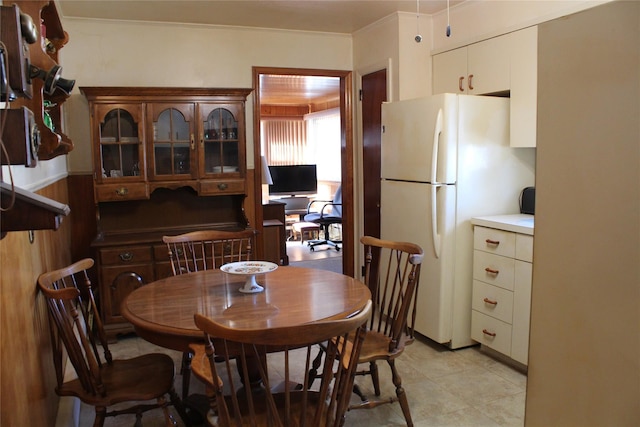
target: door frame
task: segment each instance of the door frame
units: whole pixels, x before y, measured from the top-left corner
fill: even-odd
[[[354,181],[353,113],[353,84],[351,71],[276,67],[253,67],[252,68],[253,78],[253,110],[254,169],[254,204],[256,208],[256,223],[262,225],[263,219],[262,204],[262,166],[259,160],[261,156],[260,123],[261,119],[260,106],[260,75],[266,74],[279,75],[290,75],[336,77],[340,79],[340,104],[341,130],[341,178],[343,207],[342,216],[342,268],[344,274],[354,277]]]

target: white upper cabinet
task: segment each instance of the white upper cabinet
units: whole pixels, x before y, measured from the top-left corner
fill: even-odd
[[[537,69],[537,27],[530,27],[525,29],[438,54],[433,56],[433,93],[451,93],[475,95],[502,94],[510,94],[511,102],[510,135],[511,147],[536,147]]]
[[[433,76],[434,94],[443,93],[473,94],[477,95],[508,91],[509,87],[510,62],[509,53],[509,39],[503,36],[487,40],[471,45],[433,56]]]

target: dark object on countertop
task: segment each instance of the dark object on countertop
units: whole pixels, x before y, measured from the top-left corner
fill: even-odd
[[[535,215],[535,187],[527,187],[522,190],[520,197],[520,213],[524,214],[528,214]]]

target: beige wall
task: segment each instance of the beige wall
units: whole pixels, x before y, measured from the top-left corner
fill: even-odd
[[[84,173],[92,171],[88,123],[89,119],[87,102],[77,88],[84,86],[164,86],[187,87],[252,87],[252,66],[296,67],[341,70],[352,70],[352,49],[350,36],[305,32],[210,27],[197,25],[172,25],[140,22],[128,23],[95,20],[67,19],[63,24],[70,37],[70,42],[61,52],[66,75],[76,79],[76,86],[70,99],[65,103],[68,134],[76,145],[76,149],[68,156],[70,173]],[[253,103],[251,95],[247,107],[248,167],[253,169]]]
[[[538,124],[536,222],[534,249],[529,368],[525,420],[527,426],[636,426],[640,419],[640,234],[640,54],[640,2],[626,1],[604,5],[539,27]]]

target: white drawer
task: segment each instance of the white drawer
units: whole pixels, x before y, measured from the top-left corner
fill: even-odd
[[[473,279],[498,286],[505,289],[513,290],[514,282],[515,259],[496,255],[484,252],[479,250],[475,250],[473,264]]]
[[[504,289],[496,286],[490,285],[480,281],[474,280],[473,285],[472,308],[482,313],[498,319],[511,325],[513,317],[513,292]]]
[[[474,231],[474,249],[509,257],[514,257],[515,255],[516,233],[479,226],[475,226]]]
[[[472,309],[472,326],[471,335],[472,339],[495,350],[510,357],[511,343],[511,325],[505,323],[492,317],[483,314]]]
[[[515,258],[523,261],[532,262],[533,250],[533,236],[529,235],[520,234],[516,234],[515,253]]]

